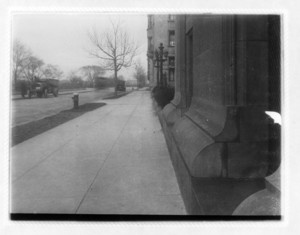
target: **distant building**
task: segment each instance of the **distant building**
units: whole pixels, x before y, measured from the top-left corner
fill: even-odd
[[[155,52],[159,47],[162,42],[165,51],[169,52],[168,53],[166,60],[163,65],[163,78],[166,82],[167,86],[174,87],[175,79],[175,15],[148,15],[148,26],[147,30],[148,44],[147,58],[148,62],[148,75],[149,85],[154,88],[157,84],[158,78],[158,69],[157,64],[155,61]]]

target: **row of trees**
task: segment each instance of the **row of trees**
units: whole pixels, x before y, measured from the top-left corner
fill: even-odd
[[[94,87],[95,85],[95,78],[100,77],[105,75],[105,71],[102,67],[94,65],[88,65],[80,68],[76,70],[71,71],[66,77],[66,79],[60,81],[60,86],[62,89],[67,88],[79,88]]]
[[[134,59],[138,52],[138,45],[122,28],[120,22],[111,22],[111,26],[109,30],[101,33],[94,29],[88,33],[88,37],[91,47],[87,51],[90,56],[98,59],[100,66],[92,65],[84,66],[75,71],[69,73],[63,83],[66,84],[66,81],[77,86],[84,84],[91,87],[94,85],[96,77],[103,77],[106,71],[112,71],[115,84],[116,85],[118,81],[118,72],[123,68],[128,68],[135,64],[135,72],[134,76],[137,80],[138,86],[141,87],[145,85],[146,81],[146,74],[141,63],[135,63]],[[43,60],[33,55],[30,49],[28,48],[18,40],[15,40],[13,47],[13,80],[15,85],[17,85],[18,80],[25,79],[29,81],[33,81],[34,77],[45,78],[52,78],[61,79],[63,75],[62,71],[58,66],[50,64],[45,64]]]
[[[94,65],[88,65],[80,68],[80,72],[87,82],[89,86],[90,87],[94,87],[95,82],[95,78],[104,76],[106,71],[100,66]],[[70,76],[70,79],[72,79],[72,76]]]
[[[104,69],[100,66],[92,65],[88,65],[90,66],[84,66],[77,70],[72,71],[67,75],[67,79],[61,81],[62,86],[74,87],[94,87],[95,85],[96,78],[102,77],[106,77],[108,80],[112,80],[113,81],[108,83],[111,84],[115,83],[115,74],[113,74],[109,76],[105,76],[105,69]],[[144,87],[146,84],[147,76],[143,66],[142,66],[140,62],[136,62],[138,63],[135,63],[135,71],[132,78],[136,79],[138,88],[139,87]],[[118,75],[117,78],[119,80],[125,80],[125,77],[122,75]]]
[[[12,69],[14,85],[17,86],[19,80],[24,80],[25,79],[29,81],[33,81],[34,77],[47,78],[54,78],[59,79],[62,77],[63,73],[61,69],[58,66],[50,64],[45,64],[43,60],[34,55],[31,50],[18,40],[15,40],[13,46],[13,67]]]
[[[26,80],[30,82],[34,81],[34,77],[47,78],[62,79],[63,75],[63,71],[56,65],[49,64],[45,64],[43,60],[34,55],[31,50],[18,40],[15,40],[13,46],[13,77],[14,87],[17,88],[20,80]],[[95,78],[99,76],[103,76],[105,74],[105,70],[102,67],[94,65],[88,65],[80,68],[69,73],[64,80],[61,81],[61,88],[93,87]]]

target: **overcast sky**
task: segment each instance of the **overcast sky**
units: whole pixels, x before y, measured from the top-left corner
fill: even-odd
[[[84,49],[90,45],[87,36],[87,31],[95,27],[100,33],[110,27],[110,20],[120,20],[122,23],[122,28],[128,32],[128,34],[136,40],[140,46],[138,57],[135,59],[140,60],[146,71],[147,31],[147,15],[93,14],[88,14],[21,14],[13,16],[13,38],[17,38],[24,44],[32,50],[33,54],[43,60],[45,64],[51,64],[58,65],[64,71],[64,75],[68,75],[71,70],[76,70],[82,66],[89,65],[99,65],[98,61],[90,57]],[[125,76],[126,79],[132,79],[133,68],[131,69],[123,69],[118,73]]]

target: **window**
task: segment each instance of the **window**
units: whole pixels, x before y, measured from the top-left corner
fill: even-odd
[[[175,46],[175,31],[173,30],[171,31],[169,31],[169,46],[171,46],[171,47]]]
[[[153,15],[148,15],[148,29],[151,29],[153,25]]]
[[[169,21],[174,21],[175,19],[175,15],[169,15]]]
[[[148,37],[148,51],[152,51],[153,49],[152,41],[152,37]]]
[[[175,65],[175,57],[171,56],[173,57],[169,57],[169,65],[170,67],[174,67]]]
[[[170,68],[169,71],[169,81],[174,81],[174,68]]]
[[[191,103],[191,101],[193,94],[193,31],[192,29],[187,33],[186,38],[186,62],[187,68],[186,72],[187,78],[186,83],[187,81],[186,91],[187,97],[187,106],[189,107]]]

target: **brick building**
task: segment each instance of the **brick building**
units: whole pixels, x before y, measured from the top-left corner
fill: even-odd
[[[151,87],[156,87],[158,79],[158,69],[157,64],[155,61],[155,52],[159,47],[162,42],[164,51],[168,53],[166,60],[163,64],[163,78],[167,85],[168,86],[174,87],[175,75],[175,15],[148,15],[148,26],[147,30],[148,44],[147,58],[148,62],[148,79]]]
[[[176,20],[176,64],[175,97],[161,112],[160,117],[170,153],[186,208],[189,214],[212,215],[280,215],[280,178],[279,174],[280,158],[280,126],[274,122],[266,113],[268,111],[280,113],[280,80],[281,76],[280,47],[280,17],[272,15],[177,15]],[[277,177],[274,184],[268,178],[276,173]]]

